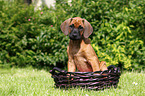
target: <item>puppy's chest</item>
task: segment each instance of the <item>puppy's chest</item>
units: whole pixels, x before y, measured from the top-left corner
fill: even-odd
[[[74,57],[72,58],[76,61],[84,61],[85,63],[86,60],[84,55],[84,51],[80,48],[76,47],[73,47],[70,52],[70,54]]]
[[[82,47],[79,48],[77,47],[74,48],[70,50],[72,51],[70,51],[73,58],[75,64],[78,70],[78,71],[83,72],[92,72],[92,69],[90,65],[88,60],[87,59],[85,55],[85,49],[84,51]]]
[[[80,57],[84,54],[82,49],[79,47],[75,47],[71,48],[71,51],[70,51],[73,57]]]
[[[84,55],[83,52],[79,52],[73,55],[74,62],[78,70],[78,71],[83,72],[92,72],[92,69],[87,59]]]
[[[92,72],[92,69],[88,61],[83,55],[79,54],[75,54],[74,57],[74,62],[78,70],[78,71],[83,72]]]

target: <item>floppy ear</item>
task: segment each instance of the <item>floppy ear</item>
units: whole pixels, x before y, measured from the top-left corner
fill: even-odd
[[[92,34],[93,30],[93,29],[91,25],[88,21],[84,19],[84,27],[85,25],[84,33],[83,34],[85,38],[87,38]]]
[[[69,24],[72,19],[73,18],[70,18],[66,20],[61,24],[60,28],[61,27],[62,32],[66,35],[68,35],[69,31]]]

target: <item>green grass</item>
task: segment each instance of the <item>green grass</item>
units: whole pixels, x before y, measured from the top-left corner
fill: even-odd
[[[54,82],[49,73],[50,72],[48,72],[44,70],[39,70],[31,68],[13,68],[9,69],[0,69],[0,96],[100,96],[98,95],[103,96],[145,96],[145,71],[139,72],[141,73],[135,72],[123,72],[121,76],[120,81],[117,88],[115,90],[114,88],[97,91],[92,90],[88,90],[77,88],[72,88],[67,90],[56,88],[54,86]]]

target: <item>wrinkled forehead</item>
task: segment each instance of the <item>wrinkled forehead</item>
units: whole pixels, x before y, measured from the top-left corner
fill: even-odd
[[[77,29],[81,24],[82,28],[83,26],[84,28],[83,19],[77,19],[73,18],[70,24],[70,25],[74,24],[74,25]]]

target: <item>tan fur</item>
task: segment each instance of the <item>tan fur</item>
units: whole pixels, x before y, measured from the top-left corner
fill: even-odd
[[[106,63],[105,61],[100,62],[98,59],[98,58],[90,43],[90,40],[88,38],[82,37],[82,39],[78,40],[70,40],[69,45],[67,49],[68,59],[68,72],[75,72],[77,67],[77,69],[78,71],[83,72],[89,72],[100,71],[107,70]],[[78,28],[79,24],[80,25],[84,27],[84,29],[81,33],[81,36],[89,27],[89,31],[92,31],[93,30],[91,25],[89,24],[91,23],[85,25],[89,25],[87,26],[84,25],[83,20],[86,20],[79,17],[76,17],[72,19],[72,20],[71,22],[71,18],[68,24],[67,22],[68,25],[63,24],[62,23],[61,28],[66,28],[62,26],[67,26],[73,24],[74,24],[75,28]],[[71,32],[69,31],[71,30],[67,29],[68,32]],[[87,32],[90,33],[86,35],[91,35],[89,34],[92,32]],[[85,21],[87,24],[88,22]],[[88,28],[86,29],[85,27],[86,27]],[[89,36],[85,36],[87,37]]]

